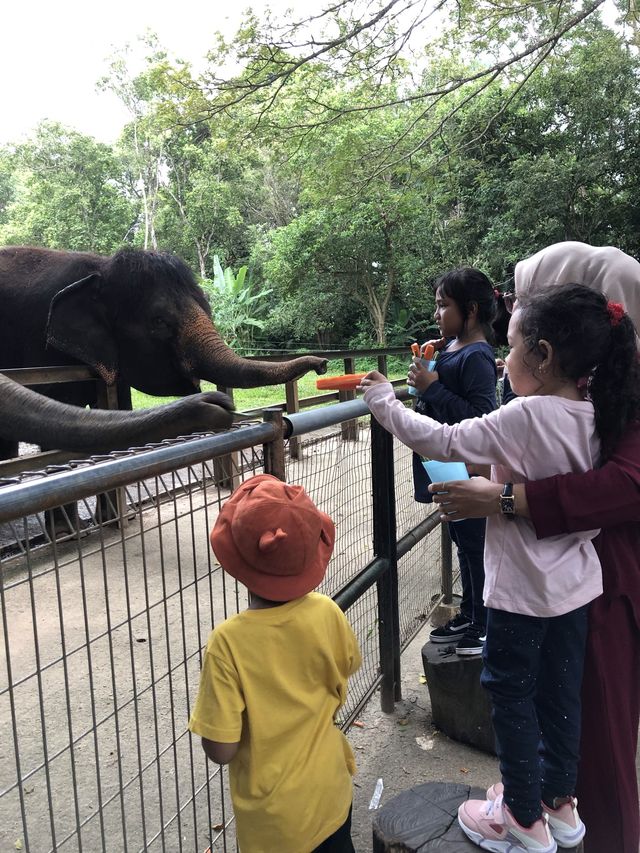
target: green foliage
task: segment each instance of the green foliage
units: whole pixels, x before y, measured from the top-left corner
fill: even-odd
[[[121,169],[117,158],[108,146],[54,123],[43,122],[29,141],[17,147],[10,161],[13,166],[13,179],[10,186],[6,172],[0,172],[0,190],[5,198],[0,218],[0,242],[9,244],[30,243],[75,250],[110,251],[122,244],[135,217],[132,207],[120,191],[119,184]]]
[[[246,280],[247,266],[240,267],[236,276],[230,266],[223,270],[217,255],[213,258],[214,279],[203,279],[201,283],[210,301],[215,324],[222,337],[229,346],[247,354],[253,348],[255,330],[264,328],[265,323],[263,318],[266,311],[266,300],[270,293],[271,289],[264,289],[254,292],[250,280]]]

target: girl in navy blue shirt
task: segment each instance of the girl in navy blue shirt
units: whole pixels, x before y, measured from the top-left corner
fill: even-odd
[[[491,322],[494,318],[496,307],[494,287],[485,274],[475,268],[463,267],[443,274],[435,283],[436,307],[434,317],[443,337],[438,341],[432,341],[438,353],[435,369],[430,372],[413,363],[409,371],[408,382],[417,389],[416,411],[429,416],[442,423],[453,424],[468,418],[480,416],[496,408],[497,371],[493,349],[489,342],[492,338]],[[457,654],[468,656],[481,654],[485,637],[486,611],[483,603],[485,519],[467,519],[448,524],[451,538],[457,547],[461,575],[462,593],[460,612],[445,625],[433,630],[430,635],[431,642],[455,644]],[[428,491],[430,481],[419,456],[413,453],[415,500],[429,504],[433,498]]]

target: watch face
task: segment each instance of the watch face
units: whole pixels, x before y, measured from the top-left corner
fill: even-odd
[[[500,505],[502,514],[513,516],[515,513],[515,500],[514,496],[501,496]]]

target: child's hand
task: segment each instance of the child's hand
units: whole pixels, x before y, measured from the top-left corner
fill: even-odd
[[[415,387],[419,394],[424,393],[430,385],[439,380],[439,374],[435,371],[429,371],[421,361],[414,361],[410,366],[407,379],[407,384]]]
[[[420,350],[423,351],[426,346],[430,344],[435,348],[433,349],[437,352],[444,348],[447,342],[445,337],[437,339],[433,339],[425,342],[421,345]]]
[[[389,382],[388,378],[378,371],[374,370],[365,375],[362,379],[358,387],[361,390],[365,390],[372,386]]]

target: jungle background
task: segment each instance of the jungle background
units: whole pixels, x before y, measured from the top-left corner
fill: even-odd
[[[131,116],[118,141],[111,146],[50,120],[40,123],[25,142],[0,146],[0,244],[28,244],[107,254],[126,245],[176,252],[193,267],[210,297],[215,324],[239,353],[402,345],[431,324],[434,280],[443,270],[466,263],[481,267],[498,283],[507,281],[515,261],[550,243],[568,239],[615,246],[640,257],[640,105],[639,10],[634,0],[535,0],[394,0],[372,3],[338,0],[302,17],[247,14],[234,39],[217,38],[197,75],[188,63],[169,55],[151,32],[143,36],[144,62],[139,64],[140,46],[124,46],[112,56],[108,74],[96,84],[117,93]]]

